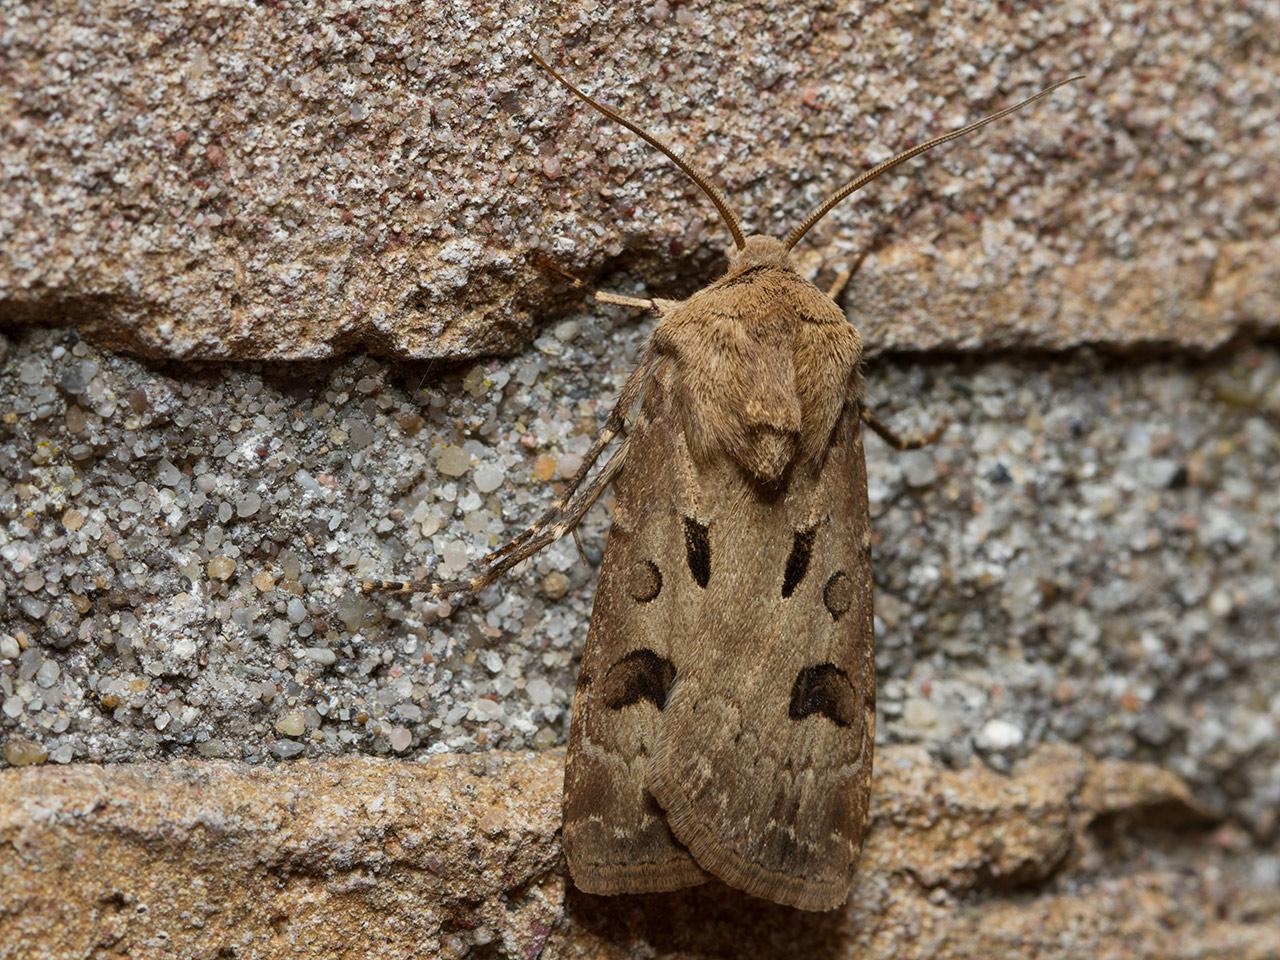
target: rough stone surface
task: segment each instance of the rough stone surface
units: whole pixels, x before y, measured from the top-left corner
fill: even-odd
[[[1248,340],[1280,329],[1280,52],[1275,4],[1214,0],[1190,14],[1152,6],[700,3],[384,5],[342,2],[167,5],[59,0],[0,7],[0,324],[55,327],[0,334],[0,957],[304,956],[1280,958],[1280,351]],[[723,182],[750,228],[778,234],[857,169],[1071,71],[1087,77],[1046,104],[876,185],[813,232],[797,253],[820,278],[870,250],[844,301],[874,350],[988,349],[982,360],[892,358],[870,368],[871,400],[904,431],[955,420],[939,444],[903,457],[868,442],[876,559],[880,750],[875,826],[849,910],[815,918],[749,900],[716,885],[685,896],[599,900],[566,889],[558,851],[559,757],[482,751],[561,745],[608,514],[605,503],[583,525],[586,563],[564,542],[463,608],[358,594],[363,576],[454,575],[539,513],[573,473],[653,321],[581,305],[589,286],[681,296],[715,273],[726,235],[707,205],[662,159],[569,99],[523,60],[530,42],[592,89],[668,136]],[[1216,344],[1243,341],[1205,361],[990,354],[989,348]],[[355,351],[425,360],[181,366],[113,355],[103,345],[161,358],[315,359]],[[520,351],[519,358],[464,367],[435,362]]]
[[[836,212],[801,249],[807,269],[836,266],[868,247],[879,226],[890,225],[846,299],[873,348],[1219,343],[1241,331],[1275,330],[1280,312],[1280,114],[1280,18],[1269,0],[1211,0],[1180,11],[1156,3],[952,4],[713,2],[622,4],[255,2],[156,4],[139,0],[46,0],[0,7],[0,321],[76,323],[109,343],[159,357],[314,358],[359,348],[406,357],[454,359],[514,350],[531,340],[537,320],[584,294],[561,271],[592,281],[620,267],[658,293],[681,296],[713,273],[727,237],[708,206],[660,156],[568,98],[524,58],[532,42],[588,86],[684,148],[723,183],[751,229],[781,234],[837,184],[893,151],[994,109],[1070,71],[1087,77],[1046,104],[880,183]]]
[[[1260,960],[1280,956],[1280,902],[1273,859],[1242,855],[1239,833],[1209,820],[1175,776],[1146,765],[1091,762],[1075,748],[1043,748],[1007,779],[979,765],[958,771],[940,770],[920,748],[898,747],[879,757],[872,828],[847,909],[812,915],[754,900],[718,884],[677,895],[601,898],[580,894],[567,883],[558,844],[561,756],[557,753],[438,757],[422,764],[349,757],[266,769],[219,761],[75,767],[0,772],[0,949],[29,958],[206,956],[271,958],[346,957],[678,958],[683,957],[973,958],[977,957]]]
[[[73,335],[40,330],[11,343],[0,374],[0,763],[144,760],[188,756],[270,761],[356,752],[404,755],[562,744],[609,512],[598,506],[584,525],[585,564],[568,538],[456,611],[415,598],[361,596],[361,579],[423,572],[449,579],[540,514],[578,464],[650,325],[620,314],[580,317],[518,360],[448,370],[359,359],[300,367],[159,367],[100,352]],[[1275,842],[1280,801],[1280,595],[1280,351],[1256,347],[1205,363],[1162,359],[1134,365],[1087,358],[871,364],[869,395],[904,432],[955,419],[941,441],[907,459],[868,439],[877,592],[880,743],[920,743],[942,761],[960,765],[976,754],[1000,769],[1044,742],[1071,740],[1099,756],[1157,761],[1189,780],[1203,801]]]

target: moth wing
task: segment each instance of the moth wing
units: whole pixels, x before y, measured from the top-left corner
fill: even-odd
[[[822,466],[793,472],[784,487],[770,496],[727,461],[695,467],[676,433],[662,454],[672,466],[666,488],[652,490],[649,510],[666,528],[654,531],[650,549],[664,579],[662,631],[680,640],[671,654],[677,677],[664,708],[648,786],[666,812],[669,828],[704,870],[749,893],[805,909],[832,909],[846,900],[869,813],[874,733],[874,665],[869,522],[865,469],[857,404],[852,401],[841,414]]]
[[[661,453],[675,427],[663,419],[667,408],[662,398],[662,375],[650,379],[641,413],[629,437],[627,463],[615,482],[614,518],[604,556],[574,700],[565,777],[563,844],[575,885],[588,893],[609,894],[669,891],[703,883],[709,878],[671,834],[664,814],[646,785],[680,641],[665,621],[666,575],[654,561],[657,535],[669,528],[661,501],[651,495],[662,474],[634,468],[636,463],[663,463],[648,458]]]

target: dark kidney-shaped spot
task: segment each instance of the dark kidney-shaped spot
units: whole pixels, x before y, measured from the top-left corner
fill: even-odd
[[[628,590],[631,597],[638,602],[649,602],[656,598],[661,591],[663,583],[661,573],[656,563],[650,560],[641,560],[634,563],[628,575]]]
[[[840,727],[846,727],[857,720],[861,702],[861,698],[844,671],[830,663],[821,663],[803,669],[799,672],[793,685],[787,716],[794,720],[800,720],[817,714],[825,717]]]
[[[829,578],[824,588],[823,595],[824,604],[832,616],[836,621],[849,610],[853,603],[854,591],[852,582],[846,573],[838,571]]]
[[[707,587],[711,574],[711,551],[708,527],[687,516],[684,520],[684,528],[687,559],[690,571],[696,583],[703,588]]]
[[[671,661],[648,649],[639,649],[630,652],[617,660],[609,669],[603,681],[602,699],[608,708],[618,710],[648,699],[660,710],[664,708],[668,692],[675,678],[675,668]]]
[[[786,564],[781,592],[782,597],[789,598],[805,576],[810,562],[816,527],[796,532],[793,539],[793,546]]]

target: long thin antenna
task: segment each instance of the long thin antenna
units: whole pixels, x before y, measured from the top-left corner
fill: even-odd
[[[847,197],[875,179],[902,163],[937,146],[970,133],[992,122],[1007,116],[1039,100],[1065,84],[1082,78],[1081,74],[1057,82],[1016,104],[962,128],[914,146],[879,164],[850,181],[833,193],[822,203],[798,226],[791,231],[784,240],[785,248],[790,249],[833,208]]]
[[[745,248],[745,236],[739,220],[729,207],[727,198],[707,177],[679,155],[663,141],[649,133],[636,124],[589,96],[549,65],[536,51],[530,50],[530,55],[537,64],[580,99],[606,116],[630,130],[665,155],[696,184],[712,202],[724,220],[738,249]]]

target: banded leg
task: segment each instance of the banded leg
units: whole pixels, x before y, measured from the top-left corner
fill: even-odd
[[[544,513],[519,535],[485,556],[481,561],[482,566],[493,566],[509,554],[519,551],[542,530],[557,522],[579,488],[602,451],[620,432],[621,426],[612,422],[614,418],[612,414],[585,458],[582,465],[571,481],[565,495],[555,500]],[[363,592],[408,593],[420,588],[422,584],[415,580],[365,580],[362,585]],[[465,580],[442,585],[452,587]],[[435,585],[430,590],[435,595]]]
[[[839,271],[827,291],[827,295],[834,301],[838,302],[838,298],[849,282],[857,273],[867,258],[884,247],[891,237],[896,225],[902,223],[919,209],[923,199],[917,199],[905,203],[878,225],[869,240],[855,258]]]
[[[578,489],[568,501],[558,520],[549,526],[540,527],[536,524],[525,533],[531,534],[518,549],[494,552],[502,555],[492,562],[488,556],[482,562],[482,571],[468,580],[447,584],[431,586],[432,594],[438,596],[463,590],[473,593],[479,592],[513,567],[567,534],[576,532],[576,527],[623,467],[629,444],[626,438],[595,477]]]
[[[840,270],[827,290],[827,296],[835,302],[849,282],[861,261],[860,259],[856,264],[847,265]]]
[[[433,583],[426,590],[434,598],[442,598],[458,593],[478,593],[515,566],[565,535],[573,532],[599,497],[611,483],[623,465],[629,441],[624,440],[597,475],[575,491],[554,523],[547,525],[537,522],[521,534],[518,547],[513,548],[510,543],[486,556],[480,563],[480,572],[467,579]],[[409,592],[417,585],[411,582],[404,585],[402,592]]]
[[[556,500],[530,527],[506,544],[485,557],[483,562],[487,564],[500,559],[508,553],[519,549],[541,529],[553,524],[580,487],[584,484],[590,471],[604,450],[618,435],[626,432],[626,416],[638,399],[651,368],[651,360],[646,356],[627,380],[597,439],[584,457],[582,465],[571,479],[564,495]]]
[[[653,357],[646,354],[626,382],[614,407],[563,496],[559,498],[530,526],[512,540],[485,556],[479,563],[484,573],[470,579],[432,584],[428,589],[432,596],[442,596],[458,592],[479,590],[516,564],[567,533],[576,531],[577,525],[620,468],[627,443],[625,438],[627,415],[639,400],[645,383],[654,365]],[[410,580],[367,580],[362,583],[363,592],[408,593],[426,587],[420,579]],[[624,436],[624,441],[595,479],[587,482],[588,475],[604,450],[620,434]],[[584,505],[580,500],[585,493],[591,497]]]
[[[569,281],[573,289],[581,288],[586,285],[583,280],[559,265],[551,256],[541,251],[533,251],[532,258],[535,264],[544,269],[557,274]]]
[[[556,522],[580,487],[585,483],[588,473],[603,451],[624,429],[620,418],[611,413],[603,429],[584,458],[582,465],[570,481],[564,496],[557,498],[531,526],[510,541],[486,556],[482,562],[486,564],[495,562],[511,552],[518,550],[541,529]]]
[[[945,419],[929,433],[912,435],[904,437],[897,433],[863,405],[860,412],[862,421],[885,442],[898,451],[914,450],[935,442],[950,425],[950,421]]]

